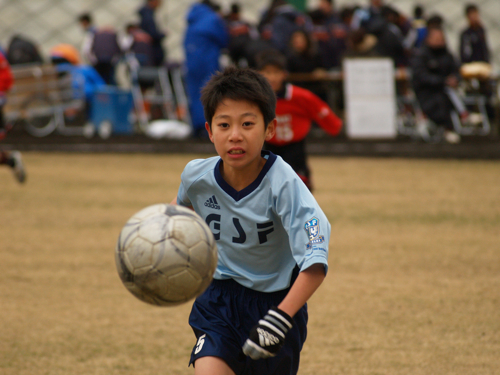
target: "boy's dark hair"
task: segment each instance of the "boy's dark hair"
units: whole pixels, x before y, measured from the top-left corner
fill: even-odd
[[[342,8],[339,14],[340,19],[344,22],[348,22],[350,18],[352,18],[354,11],[354,9],[355,8],[346,6]]]
[[[261,70],[268,66],[273,66],[279,68],[280,70],[287,71],[287,61],[286,56],[279,51],[275,49],[267,49],[260,52],[255,56],[256,66],[257,70]]]
[[[396,19],[400,17],[400,13],[398,12],[396,8],[393,7],[388,5],[385,5],[381,7],[381,12],[384,18],[387,19],[393,17]]]
[[[203,105],[205,118],[211,129],[212,119],[218,107],[225,99],[229,99],[237,101],[247,101],[258,106],[263,116],[266,130],[269,123],[275,118],[276,98],[273,90],[265,77],[253,70],[247,68],[243,69],[239,69],[234,67],[229,67],[224,70],[213,75],[201,91],[201,101]]]
[[[240,12],[240,7],[239,3],[232,3],[230,7],[230,13],[233,14],[239,14]]]
[[[88,13],[83,13],[85,14],[81,14],[78,18],[78,21],[81,22],[86,22],[90,24],[92,23],[92,18],[90,14]]]
[[[478,12],[478,8],[477,5],[473,4],[467,4],[465,7],[465,14],[466,16],[470,14],[468,13],[474,12]]]
[[[442,28],[443,26],[444,20],[442,16],[438,14],[437,14],[430,16],[427,21],[427,27],[430,28]]]
[[[415,19],[421,19],[423,17],[424,13],[424,9],[422,5],[416,5],[414,8],[414,10],[413,15]]]

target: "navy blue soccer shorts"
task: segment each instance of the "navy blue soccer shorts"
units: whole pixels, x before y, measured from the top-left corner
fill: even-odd
[[[189,365],[193,364],[199,358],[207,356],[219,357],[224,360],[236,375],[297,375],[301,350],[306,339],[308,314],[306,305],[302,307],[294,317],[294,326],[287,334],[284,345],[275,357],[266,359],[254,360],[244,355],[242,347],[248,336],[251,329],[268,311],[273,306],[277,306],[287,294],[289,289],[271,293],[265,293],[246,288],[233,280],[214,280],[205,292],[195,300],[189,319],[190,324],[197,338],[197,342],[192,351]]]

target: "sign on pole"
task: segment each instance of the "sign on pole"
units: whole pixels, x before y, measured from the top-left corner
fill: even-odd
[[[344,60],[343,68],[344,74],[344,93],[346,104],[346,133],[349,138],[395,138],[397,135],[394,69],[393,61],[388,58],[349,58]]]

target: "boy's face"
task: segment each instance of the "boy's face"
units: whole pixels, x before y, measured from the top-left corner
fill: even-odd
[[[303,32],[297,31],[292,34],[291,40],[291,44],[293,48],[298,54],[302,54],[303,53],[307,50],[308,46],[308,42],[306,37]]]
[[[259,166],[262,161],[261,152],[265,140],[271,139],[274,134],[276,120],[273,120],[266,129],[263,116],[259,107],[255,104],[250,102],[225,99],[217,108],[212,119],[211,129],[207,122],[205,126],[209,134],[210,140],[214,143],[217,153],[223,159],[225,171],[229,167],[236,171],[242,172],[251,171]]]
[[[468,12],[467,17],[470,26],[475,26],[480,24],[480,18],[479,11],[473,10]]]
[[[259,71],[268,81],[275,92],[281,91],[283,84],[287,77],[287,72],[279,67],[272,65],[267,65]]]
[[[446,47],[446,43],[443,32],[441,30],[437,29],[430,29],[426,39],[426,44],[431,48],[441,48]]]
[[[81,27],[85,30],[87,30],[89,28],[90,24],[89,22],[85,20],[81,20],[80,23]]]
[[[321,0],[319,4],[319,9],[326,14],[329,14],[332,10],[332,4],[327,0]]]

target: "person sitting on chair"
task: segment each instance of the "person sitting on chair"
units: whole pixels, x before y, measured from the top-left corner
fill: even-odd
[[[458,86],[459,80],[459,67],[454,57],[447,48],[443,30],[438,27],[433,27],[428,29],[428,33],[424,44],[415,54],[411,62],[413,74],[412,84],[418,101],[424,114],[437,125],[444,128],[444,136],[446,141],[450,143],[456,143],[460,142],[460,137],[454,130],[451,114],[455,109],[463,120],[467,119],[468,113],[464,106],[455,94],[454,89]]]

